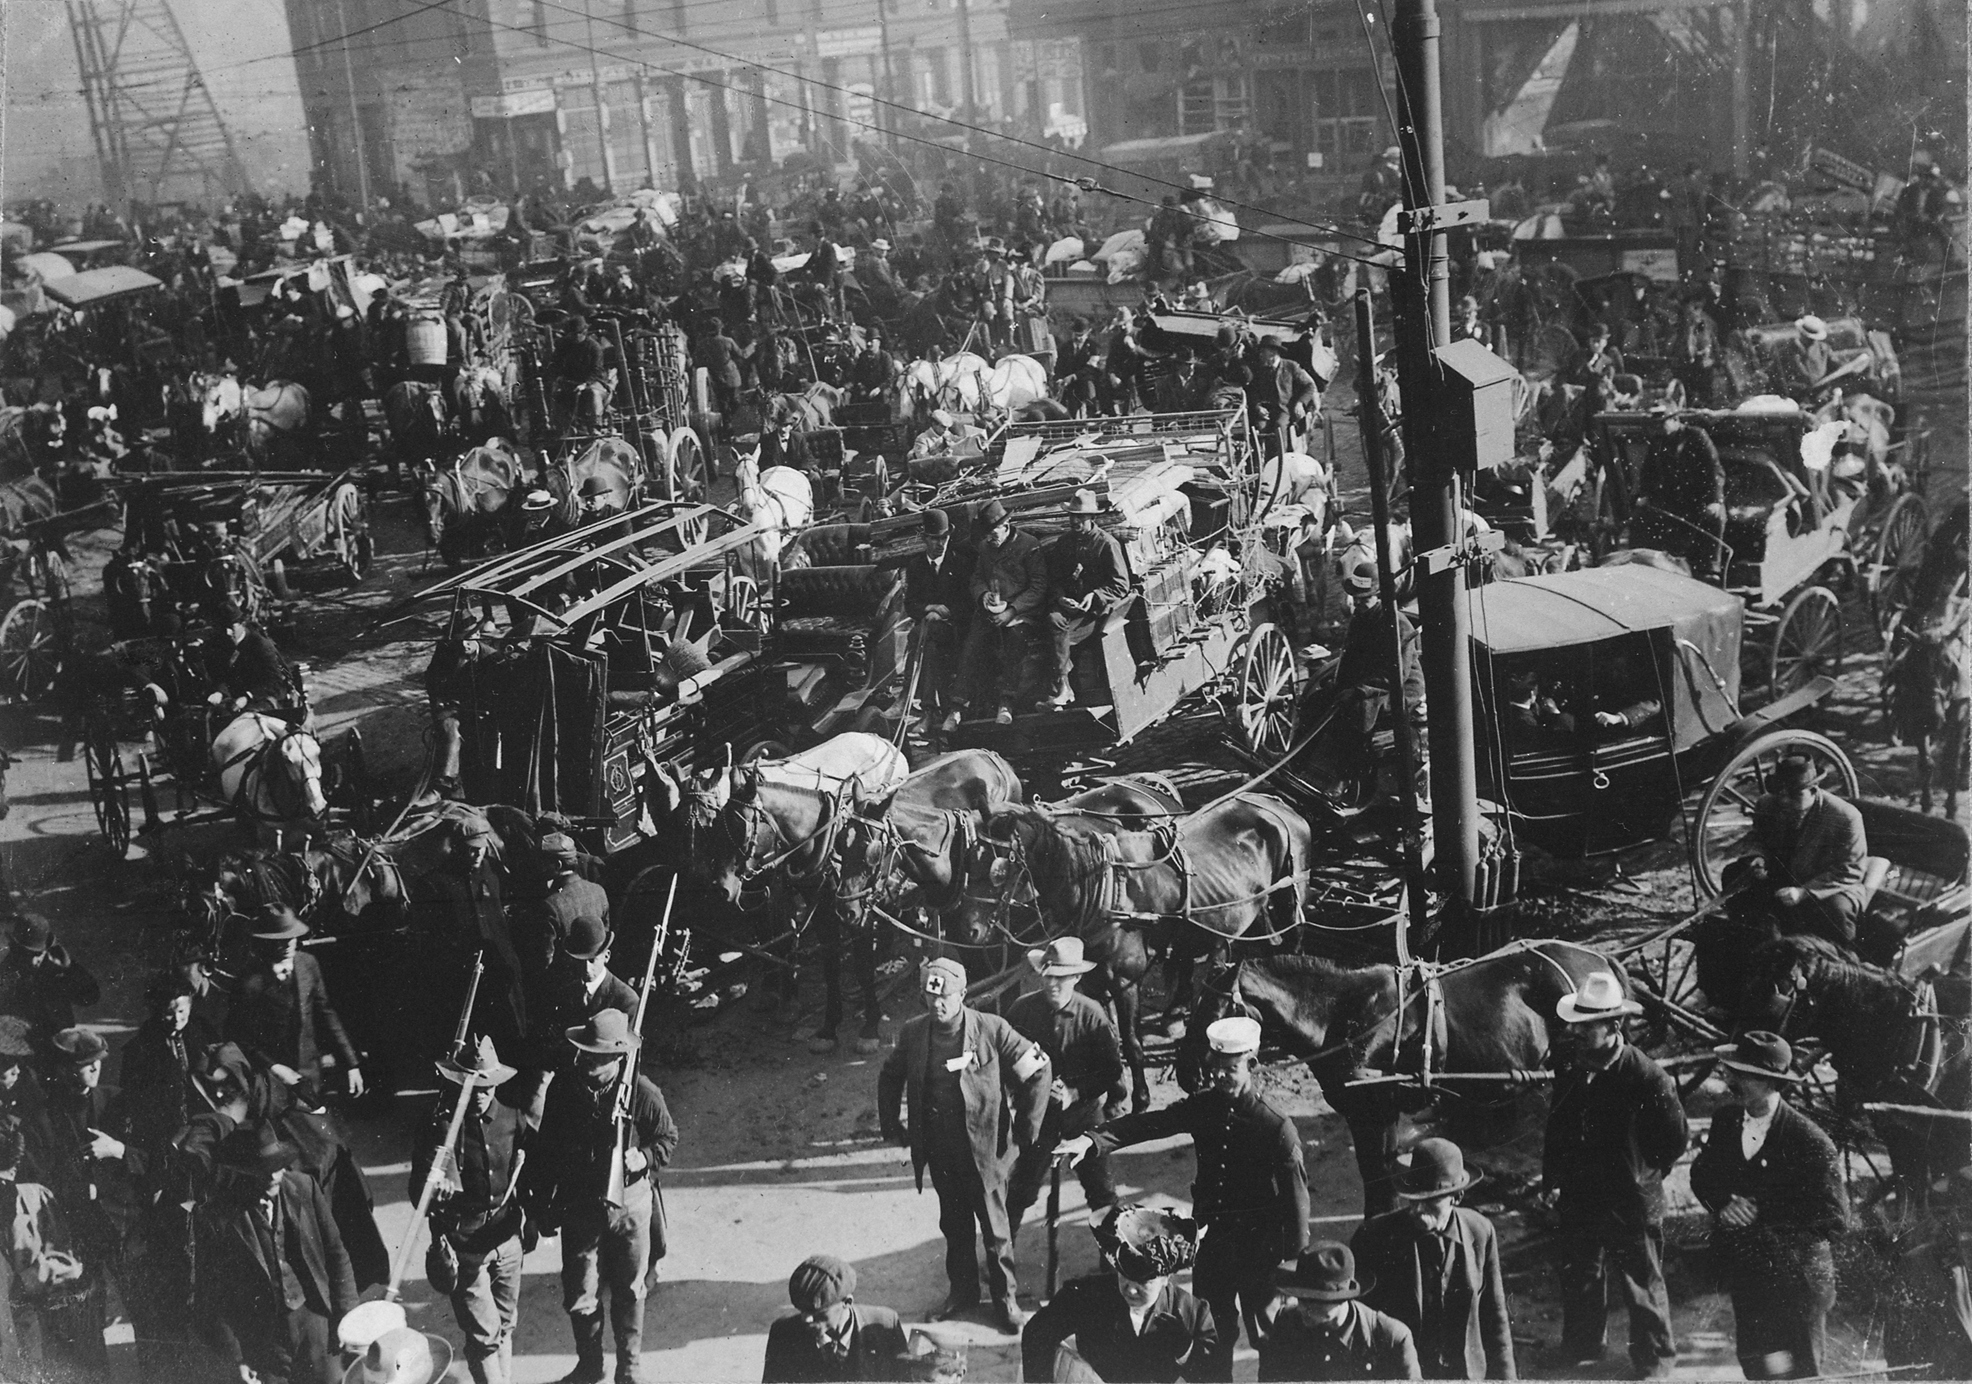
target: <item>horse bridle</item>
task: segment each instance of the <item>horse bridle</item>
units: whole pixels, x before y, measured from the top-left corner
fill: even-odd
[[[287,773],[269,774],[265,766],[269,756],[285,758],[282,747],[305,732],[291,724],[283,723],[286,727],[282,733],[236,752],[216,767],[215,778],[221,778],[229,768],[243,767],[239,783],[232,796],[231,807],[260,821],[279,823],[313,815],[306,808],[305,793],[300,794],[302,801],[294,805],[296,810],[272,817],[257,811],[253,805],[251,791],[257,776],[268,785],[268,796],[278,813],[281,808],[282,791],[297,793]]]
[[[773,815],[753,802],[730,801],[723,807],[712,810],[707,827],[718,826],[738,855],[736,872],[742,887],[784,864],[813,843],[820,842],[816,866],[806,874],[787,873],[789,881],[800,885],[825,881],[837,854],[835,847],[843,819],[842,802],[847,786],[830,791],[797,787],[794,791],[812,793],[825,804],[822,822],[814,832],[790,841]],[[759,823],[764,821],[774,840],[767,855],[754,856],[754,843]],[[735,831],[727,815],[729,811],[749,819],[743,835]],[[698,820],[703,814],[695,803],[687,819],[694,834],[699,829]],[[709,795],[695,788],[686,789],[686,798],[704,802]]]

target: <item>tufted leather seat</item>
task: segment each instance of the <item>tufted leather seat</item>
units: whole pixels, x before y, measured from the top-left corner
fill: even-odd
[[[901,570],[868,565],[802,567],[781,572],[778,588],[780,610],[774,626],[779,657],[793,659],[828,658],[862,666],[867,659],[872,636],[891,618],[902,597],[903,577]]]

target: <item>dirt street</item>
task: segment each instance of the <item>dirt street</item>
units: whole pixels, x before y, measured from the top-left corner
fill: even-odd
[[[659,1042],[654,1070],[683,1134],[675,1165],[663,1180],[672,1249],[646,1317],[645,1362],[650,1379],[757,1379],[767,1324],[786,1306],[786,1274],[806,1254],[827,1249],[855,1263],[860,1297],[919,1320],[945,1293],[934,1195],[913,1189],[908,1155],[876,1138],[876,1057],[816,1056],[743,1004],[707,1023],[676,1028]],[[41,914],[104,982],[104,1003],[85,1017],[116,1047],[139,1020],[146,965],[171,922],[170,863],[175,855],[215,848],[233,829],[164,830],[126,861],[112,860],[96,836],[80,759],[59,758],[60,707],[0,710],[0,738],[17,758],[7,780],[12,813],[0,827],[0,857],[21,908]],[[400,789],[414,780],[423,752],[422,670],[430,636],[417,623],[376,630],[372,621],[389,602],[431,579],[401,497],[379,504],[380,571],[362,589],[307,601],[289,652],[307,660],[324,733],[359,725],[372,768]],[[1622,872],[1551,869],[1531,879],[1524,933],[1582,939],[1674,918],[1692,898],[1679,841],[1625,861]],[[1510,1207],[1539,1160],[1537,1119],[1471,1150],[1490,1177],[1470,1200],[1501,1217],[1523,1375],[1541,1374],[1534,1347],[1557,1339],[1556,1281],[1533,1225]],[[1856,756],[1868,793],[1908,799],[1912,788],[1911,752],[1890,747],[1875,703],[1877,651],[1856,600],[1850,598],[1850,654],[1839,695],[1818,721]],[[1294,1117],[1305,1143],[1318,1227],[1347,1238],[1361,1194],[1347,1130],[1320,1102],[1303,1068],[1279,1066],[1266,1073],[1266,1091]],[[350,1114],[387,1243],[396,1246],[409,1229],[407,1136],[437,1093],[427,1088],[366,1100]],[[1729,1311],[1695,1255],[1677,1251],[1670,1262],[1682,1377],[1734,1377]],[[559,1243],[545,1240],[528,1258],[515,1375],[524,1384],[558,1379],[574,1362],[558,1284]],[[1231,781],[1215,719],[1185,717],[1130,749],[1125,766],[1178,770],[1203,793]],[[1133,1149],[1116,1160],[1124,1193],[1187,1201],[1193,1156],[1182,1143]],[[1851,1293],[1867,1272],[1846,1285],[1830,1372],[1866,1369],[1880,1359],[1881,1321]],[[1015,1379],[1018,1349],[980,1320],[951,1328],[969,1342],[972,1379]],[[1079,1186],[1066,1179],[1059,1249],[1064,1279],[1096,1267]],[[446,1304],[434,1301],[415,1260],[405,1296],[414,1323],[457,1339]],[[95,573],[116,536],[97,533],[79,545],[84,621],[99,617]],[[1045,1269],[1045,1230],[1031,1220],[1018,1241],[1024,1292],[1038,1293]],[[1344,417],[1344,489],[1360,511],[1363,481]],[[139,1380],[127,1324],[115,1327],[117,1378]],[[907,982],[889,1000],[885,1038],[918,1004]],[[1167,1068],[1156,1071],[1152,1089],[1159,1104],[1179,1094]],[[1695,1239],[1695,1219],[1674,1228],[1674,1243]],[[1253,1378],[1254,1356],[1242,1347],[1238,1376]],[[1620,1325],[1612,1336],[1611,1375],[1621,1354]],[[820,1003],[818,982],[804,997],[811,1013]]]

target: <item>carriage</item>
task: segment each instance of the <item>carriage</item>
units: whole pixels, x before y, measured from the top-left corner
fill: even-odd
[[[787,731],[788,679],[766,649],[770,603],[777,597],[774,564],[759,555],[764,529],[717,507],[656,502],[493,559],[422,594],[452,600],[454,628],[479,628],[496,608],[507,614],[506,634],[475,664],[461,710],[462,787],[468,800],[565,815],[607,855],[638,841],[642,785],[651,764],[690,769],[732,752],[743,758],[778,753]]]
[[[1077,488],[1094,490],[1104,506],[1103,525],[1121,542],[1131,574],[1131,593],[1076,652],[1070,679],[1077,698],[1068,708],[1016,714],[1007,726],[985,717],[961,723],[953,743],[993,749],[1022,764],[1096,753],[1129,742],[1202,690],[1230,685],[1239,733],[1259,747],[1267,743],[1274,712],[1285,697],[1291,705],[1293,675],[1290,639],[1266,615],[1286,583],[1284,559],[1267,542],[1262,523],[1274,497],[1263,493],[1263,468],[1243,408],[1227,410],[1010,424],[978,465],[941,484],[912,484],[902,492],[911,508],[945,507],[965,532],[986,500],[997,497],[1023,529],[1046,541],[1066,527],[1065,511]],[[912,525],[904,530],[906,547],[917,537]]]
[[[101,521],[109,506],[102,500],[73,510],[58,511],[53,490],[36,476],[0,483],[0,590],[9,593],[4,616],[0,616],[0,698],[15,703],[38,701],[51,693],[71,651],[72,623],[66,537]]]

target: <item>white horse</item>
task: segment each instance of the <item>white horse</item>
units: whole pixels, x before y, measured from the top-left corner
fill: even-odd
[[[213,773],[223,799],[246,821],[275,824],[322,818],[328,806],[322,784],[321,747],[313,735],[278,718],[245,711],[219,730],[210,751]]]
[[[921,412],[941,407],[950,411],[977,414],[985,407],[1008,413],[1048,395],[1049,375],[1041,363],[1026,355],[1007,355],[995,363],[971,352],[961,352],[938,361],[917,360],[904,371],[909,393]]]
[[[246,450],[256,457],[265,456],[277,438],[297,438],[304,432],[310,415],[310,397],[306,388],[292,381],[278,380],[262,385],[243,385],[234,375],[200,375],[193,377],[193,390],[200,401],[203,427],[208,437],[215,436],[224,425],[239,425]]]
[[[773,568],[791,536],[812,522],[815,514],[813,487],[806,473],[786,466],[767,467],[764,472],[759,468],[760,447],[757,441],[751,451],[738,453],[735,472],[738,511],[747,519],[767,529],[742,556],[743,562],[756,581]]]

